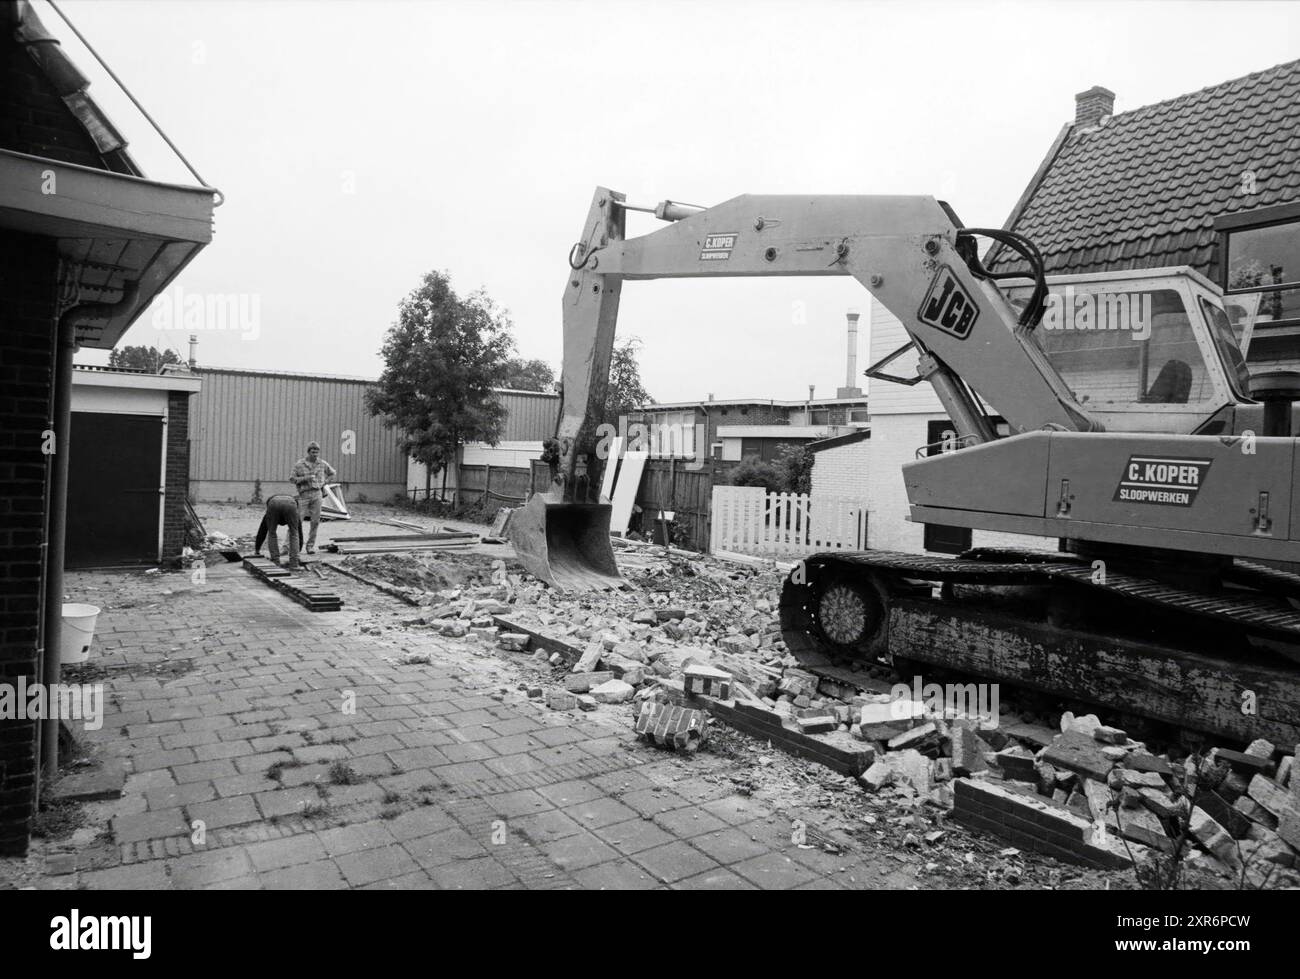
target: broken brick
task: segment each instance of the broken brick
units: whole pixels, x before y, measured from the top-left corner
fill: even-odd
[[[1056,738],[1044,751],[1042,758],[1057,768],[1068,769],[1088,778],[1105,782],[1114,763],[1102,754],[1101,747],[1093,738],[1090,731],[1086,734],[1076,730],[1068,730]]]
[[[620,703],[631,699],[635,693],[634,689],[630,684],[618,679],[613,679],[590,689],[589,694],[600,703]]]
[[[692,663],[684,669],[684,688],[688,695],[701,695],[724,699],[731,699],[732,678],[730,674],[709,665]]]
[[[606,671],[597,671],[599,672],[571,673],[563,678],[562,683],[567,691],[577,694],[585,694],[593,687],[615,678],[612,672]]]
[[[665,747],[688,752],[696,750],[704,739],[707,719],[703,711],[670,704],[647,701],[642,704],[634,725],[635,732],[643,738]]]

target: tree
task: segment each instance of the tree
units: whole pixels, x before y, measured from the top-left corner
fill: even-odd
[[[388,331],[381,352],[386,365],[375,387],[367,391],[367,406],[373,415],[384,415],[384,424],[401,432],[399,444],[408,455],[427,466],[429,474],[442,471],[442,490],[445,498],[448,467],[455,462],[458,447],[465,441],[498,442],[506,411],[492,389],[504,385],[510,355],[514,346],[510,320],[481,289],[463,299],[455,293],[446,272],[433,271],[399,305],[399,319]]]
[[[555,386],[555,376],[553,368],[543,360],[537,359],[524,360],[519,358],[510,358],[507,362],[506,380],[502,386],[516,390],[546,392],[554,391]]]
[[[606,393],[605,408],[602,421],[617,426],[619,416],[627,413],[633,409],[653,402],[653,398],[645,389],[641,381],[637,356],[641,343],[638,337],[630,337],[614,346]]]
[[[731,472],[729,481],[732,486],[762,486],[770,493],[783,491],[781,475],[773,464],[753,455],[745,457]]]
[[[171,349],[160,351],[151,346],[147,347],[142,345],[113,349],[109,354],[108,367],[113,368],[143,370],[153,373],[159,373],[165,364],[182,364],[180,356]]]
[[[782,484],[782,491],[799,494],[810,494],[812,470],[817,456],[805,445],[786,444],[781,447],[774,465]]]

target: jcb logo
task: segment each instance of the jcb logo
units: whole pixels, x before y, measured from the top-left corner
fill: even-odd
[[[979,309],[950,268],[943,266],[935,278],[918,312],[918,317],[922,322],[962,340],[968,337],[979,314]]]

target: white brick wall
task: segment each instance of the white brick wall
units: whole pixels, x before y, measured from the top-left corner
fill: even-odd
[[[927,422],[945,419],[944,414],[893,414],[879,415],[872,413],[872,437],[859,444],[869,447],[867,462],[868,545],[872,548],[917,553],[924,553],[924,525],[908,521],[909,509],[901,469],[903,464],[914,460],[916,450],[927,443]],[[976,547],[1005,547],[1057,551],[1055,539],[975,530],[972,536],[972,545]],[[816,468],[814,468],[814,488],[816,484]]]
[[[812,498],[816,499],[819,495],[851,499],[865,499],[867,495],[868,467],[870,438],[817,452],[811,478]]]

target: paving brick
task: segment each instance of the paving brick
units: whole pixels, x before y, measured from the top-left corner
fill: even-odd
[[[305,786],[257,793],[254,797],[259,808],[265,818],[280,817],[302,813],[308,806],[323,805],[324,801],[314,786]]]
[[[578,780],[572,780],[539,787],[538,792],[557,806],[565,806],[598,798],[604,795],[604,791],[592,781]]]
[[[675,837],[649,820],[641,818],[635,818],[626,821],[601,827],[593,830],[594,834],[621,853],[634,854],[675,841]]]
[[[149,809],[155,811],[183,806],[210,800],[216,797],[217,792],[213,782],[197,782],[184,785],[171,785],[145,791],[144,797]]]
[[[456,826],[455,821],[442,809],[436,806],[422,806],[403,812],[392,819],[384,821],[389,832],[395,840],[404,841],[423,838]]]
[[[668,884],[712,870],[717,869],[718,865],[712,858],[682,841],[675,841],[665,845],[635,854],[630,858],[651,873],[656,879]]]
[[[167,874],[166,861],[157,860],[149,862],[101,870],[89,871],[80,876],[80,886],[93,890],[146,890],[155,891],[172,889],[173,885]]]
[[[712,857],[721,864],[728,865],[769,852],[769,847],[765,844],[754,840],[748,835],[735,828],[727,828],[695,837],[691,841],[691,845]]]
[[[186,811],[191,820],[201,820],[209,831],[217,828],[257,821],[262,817],[252,796],[244,795],[207,802],[197,803],[186,807]]]
[[[488,799],[487,803],[495,814],[508,818],[532,814],[553,808],[552,803],[533,789],[494,795]]]
[[[528,754],[516,754],[487,760],[482,764],[496,775],[506,777],[544,770],[548,767],[541,761]]]
[[[513,820],[511,824],[512,830],[522,834],[533,844],[543,844],[569,836],[577,835],[584,832],[584,827],[560,810],[551,810]]]
[[[728,823],[702,808],[688,807],[654,815],[653,821],[680,839],[688,839],[726,827]]]
[[[417,871],[420,867],[408,851],[401,846],[395,845],[373,848],[341,855],[334,860],[350,886],[357,887],[377,881],[397,877]]]
[[[253,875],[254,868],[243,847],[224,847],[216,850],[198,852],[174,858],[170,863],[170,874],[174,886],[180,889],[196,889],[205,888],[220,882]]]
[[[439,888],[444,890],[505,888],[517,882],[517,878],[496,860],[489,856],[462,860],[434,867],[428,871],[429,875]]]
[[[487,855],[487,850],[483,845],[459,827],[454,827],[423,837],[404,841],[402,845],[417,863],[425,869],[443,865],[459,859],[467,859]]]
[[[249,844],[246,849],[249,858],[257,872],[263,872],[315,861],[326,858],[327,854],[320,840],[313,834],[300,834],[295,836]]]
[[[321,860],[263,873],[259,879],[265,889],[272,890],[329,890],[348,889],[349,883],[333,860]]]
[[[583,890],[648,890],[662,886],[645,869],[627,860],[616,860],[575,871],[571,874]]]
[[[317,834],[328,855],[332,857],[363,850],[392,845],[398,841],[385,821],[372,820],[365,822],[321,831]]]
[[[726,868],[716,867],[704,872],[677,882],[673,885],[673,889],[690,890],[756,890],[757,885]]]
[[[619,858],[619,854],[590,832],[584,831],[577,834],[569,835],[539,845],[539,849],[559,868],[569,873]]]
[[[177,782],[181,784],[189,782],[214,780],[219,778],[241,774],[230,760],[226,759],[215,760],[184,765],[174,766],[172,770]]]
[[[180,808],[173,808],[159,811],[115,816],[112,820],[112,828],[115,840],[119,843],[126,843],[163,837],[180,835],[189,836],[191,829]]]
[[[565,807],[565,812],[589,830],[634,818],[639,815],[636,811],[610,797],[601,797]]]

